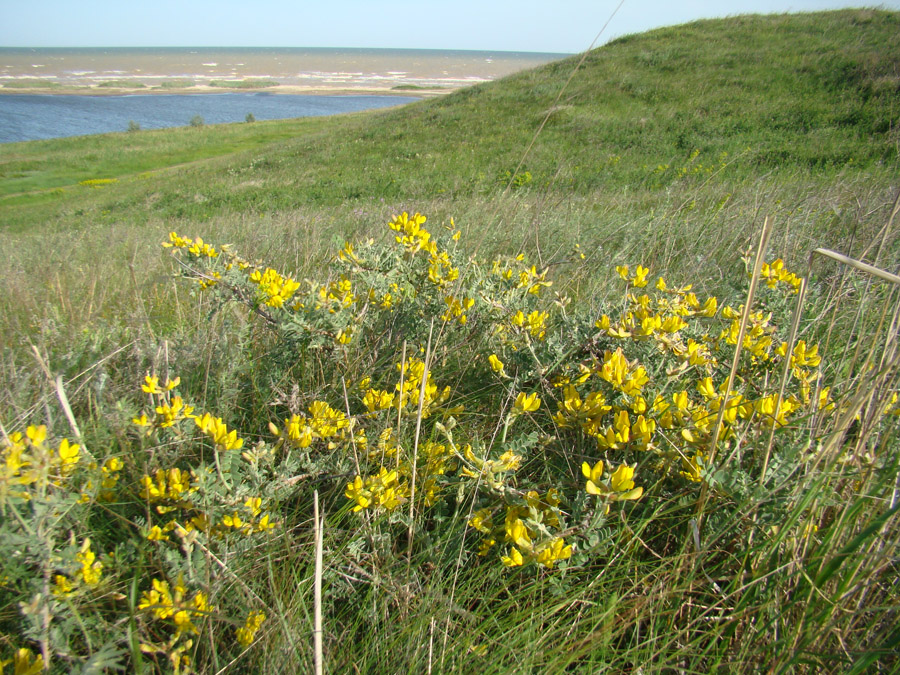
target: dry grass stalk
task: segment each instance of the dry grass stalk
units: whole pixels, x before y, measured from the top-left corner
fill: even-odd
[[[318,490],[314,490],[314,521],[315,555],[314,598],[314,666],[316,675],[322,675],[323,671],[322,586],[323,558],[323,539],[324,519],[320,519]]]

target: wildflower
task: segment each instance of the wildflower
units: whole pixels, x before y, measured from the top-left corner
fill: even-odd
[[[159,526],[155,525],[150,528],[150,529],[146,536],[149,541],[167,541],[170,539]]]
[[[240,645],[245,648],[250,646],[254,640],[257,632],[267,617],[262,611],[251,611],[248,615],[243,626],[236,631],[236,637]]]
[[[487,508],[483,508],[474,513],[468,524],[477,530],[485,534],[489,534],[493,526],[491,509]]]
[[[90,539],[86,538],[83,543],[80,550],[76,555],[76,559],[82,566],[80,571],[82,578],[87,585],[92,586],[98,584],[100,580],[103,566],[101,562],[95,561],[96,557],[90,547],[91,543]]]
[[[532,542],[528,531],[521,519],[517,518],[511,520],[508,515],[506,525],[506,538],[524,550],[530,550],[532,546]]]
[[[162,392],[158,385],[158,377],[154,376],[147,375],[145,378],[145,383],[141,387],[144,392],[151,394],[161,394]]]
[[[643,493],[643,487],[636,487],[633,480],[634,468],[623,463],[616,471],[611,474],[609,483],[601,482],[603,467],[603,462],[599,461],[592,467],[585,461],[582,466],[582,473],[587,478],[586,491],[591,494],[601,497],[605,502],[632,500],[639,499]],[[609,503],[604,508],[609,512]]]
[[[72,593],[74,589],[70,581],[66,576],[58,574],[54,576],[54,585],[52,589],[53,595],[64,597]]]
[[[701,453],[697,453],[691,458],[682,457],[682,462],[683,470],[679,472],[681,476],[692,482],[700,482],[703,480],[702,471],[704,467],[704,457]]]
[[[185,405],[180,396],[175,396],[168,402],[156,407],[157,420],[161,428],[171,427],[181,420],[195,418],[192,414],[193,410],[192,406]]]
[[[285,277],[273,269],[267,268],[262,272],[256,270],[250,274],[249,279],[259,287],[261,302],[274,308],[280,308],[285,305],[299,288],[300,284],[290,277]]]
[[[79,460],[79,445],[75,444],[70,444],[66,438],[63,438],[57,450],[59,458],[61,471],[63,475],[67,475],[72,472]]]
[[[649,274],[649,269],[638,265],[634,276],[632,282],[634,286],[640,288],[646,286],[648,283],[647,275]]]
[[[409,254],[414,254],[423,248],[427,248],[430,240],[430,233],[421,226],[426,222],[426,217],[416,212],[411,218],[407,212],[403,212],[400,216],[394,216],[393,220],[388,224],[391,229],[402,233],[395,237],[396,241],[404,247]]]
[[[552,540],[550,544],[539,553],[537,557],[538,562],[548,568],[552,568],[554,564],[557,560],[565,560],[570,558],[572,554],[572,545],[566,545],[563,538],[559,537]]]
[[[43,656],[39,654],[35,656],[31,650],[27,648],[21,648],[16,651],[12,660],[14,675],[39,675],[45,671]],[[10,663],[10,661],[0,661],[0,672],[3,672],[4,666]]]
[[[520,392],[515,400],[513,410],[513,415],[520,415],[529,412],[533,412],[539,409],[541,401],[537,394],[538,393],[525,394],[524,392]]]
[[[347,330],[339,329],[335,339],[335,344],[345,345],[350,343],[352,339],[352,329],[348,328]]]
[[[504,372],[504,364],[495,354],[491,354],[488,358],[491,367],[494,372],[501,374]]]
[[[702,396],[708,400],[715,399],[717,396],[715,388],[711,378],[707,376],[703,378],[698,382],[697,389]]]
[[[201,417],[195,418],[195,422],[202,432],[208,436],[216,445],[218,449],[227,450],[240,449],[243,445],[243,439],[237,437],[237,430],[228,431],[227,427],[221,418],[214,417],[210,413],[206,413]]]
[[[31,445],[36,448],[42,446],[47,437],[47,429],[45,425],[35,426],[28,426],[26,430],[26,435]]]
[[[509,567],[522,566],[524,562],[522,554],[513,545],[508,556],[502,556],[501,561],[504,565]]]
[[[583,462],[582,467],[582,472],[586,479],[587,477],[586,491],[590,494],[598,495],[602,493],[598,487],[601,482],[603,471],[603,461],[599,460],[592,468],[587,462]]]
[[[539,340],[543,340],[545,336],[545,322],[548,316],[549,316],[547,312],[543,312],[533,311],[528,315],[527,320],[528,330],[531,335]]]

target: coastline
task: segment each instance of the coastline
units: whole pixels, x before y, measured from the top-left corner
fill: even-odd
[[[462,88],[464,86],[447,86],[430,88],[415,86],[399,88],[395,85],[355,87],[322,84],[310,85],[281,84],[264,87],[226,87],[199,84],[185,87],[101,87],[97,85],[57,85],[45,87],[35,86],[16,88],[7,88],[0,85],[0,96],[34,95],[121,96],[150,95],[186,95],[228,93],[264,93],[276,95],[349,96],[371,95],[388,96],[411,96],[427,98],[442,96]]]

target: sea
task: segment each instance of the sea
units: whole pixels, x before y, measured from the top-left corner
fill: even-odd
[[[569,56],[543,53],[435,50],[290,48],[112,48],[44,49],[0,48],[0,143],[122,131],[132,123],[143,129],[184,126],[199,115],[206,124],[244,121],[249,115],[258,120],[336,114],[404,104],[419,99],[415,94],[423,90],[438,93],[485,82]],[[255,91],[217,93],[216,88],[247,81],[268,85]]]

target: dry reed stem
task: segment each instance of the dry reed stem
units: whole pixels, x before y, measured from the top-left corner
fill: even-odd
[[[420,438],[423,408],[428,376],[430,369],[432,353],[432,341],[434,322],[433,317],[430,326],[423,369],[423,373],[421,378],[418,404],[411,473],[410,505],[409,520],[408,543],[409,559],[407,563],[411,564],[414,532],[414,510],[417,470],[417,461]]]
[[[789,338],[788,338],[779,390],[775,405],[775,411],[776,419],[782,403],[790,370],[791,357],[799,327],[800,318],[806,294],[809,274],[809,269],[807,275],[802,278],[797,301],[794,311]],[[769,435],[759,480],[760,487],[764,484],[767,469],[774,443],[774,436],[778,422],[773,422]]]
[[[707,465],[712,466],[716,456],[718,440],[727,406],[727,401],[734,383],[748,323],[765,253],[772,230],[772,223],[766,216],[760,236],[754,267],[743,311],[735,350],[722,404],[719,409],[710,444],[710,454]],[[701,498],[701,504],[705,500]]]
[[[401,436],[402,407],[401,403],[402,399],[402,395],[404,388],[404,380],[406,364],[407,342],[404,338],[402,349],[401,369],[400,373],[399,390],[398,394],[397,429],[396,437],[399,445],[399,440]],[[395,456],[395,468],[399,470],[400,462],[400,451],[398,446]],[[382,450],[382,463],[383,465],[384,450]]]
[[[322,591],[323,553],[323,539],[324,519],[320,519],[318,490],[314,490],[314,527],[315,549],[314,598],[314,666],[316,675],[323,675],[323,646]]]
[[[53,377],[46,362],[38,349],[35,345],[31,345],[35,357],[44,373],[55,389],[62,408],[74,435],[81,445],[84,450],[90,454],[84,443],[83,438],[71,408],[63,385],[62,376]]]

